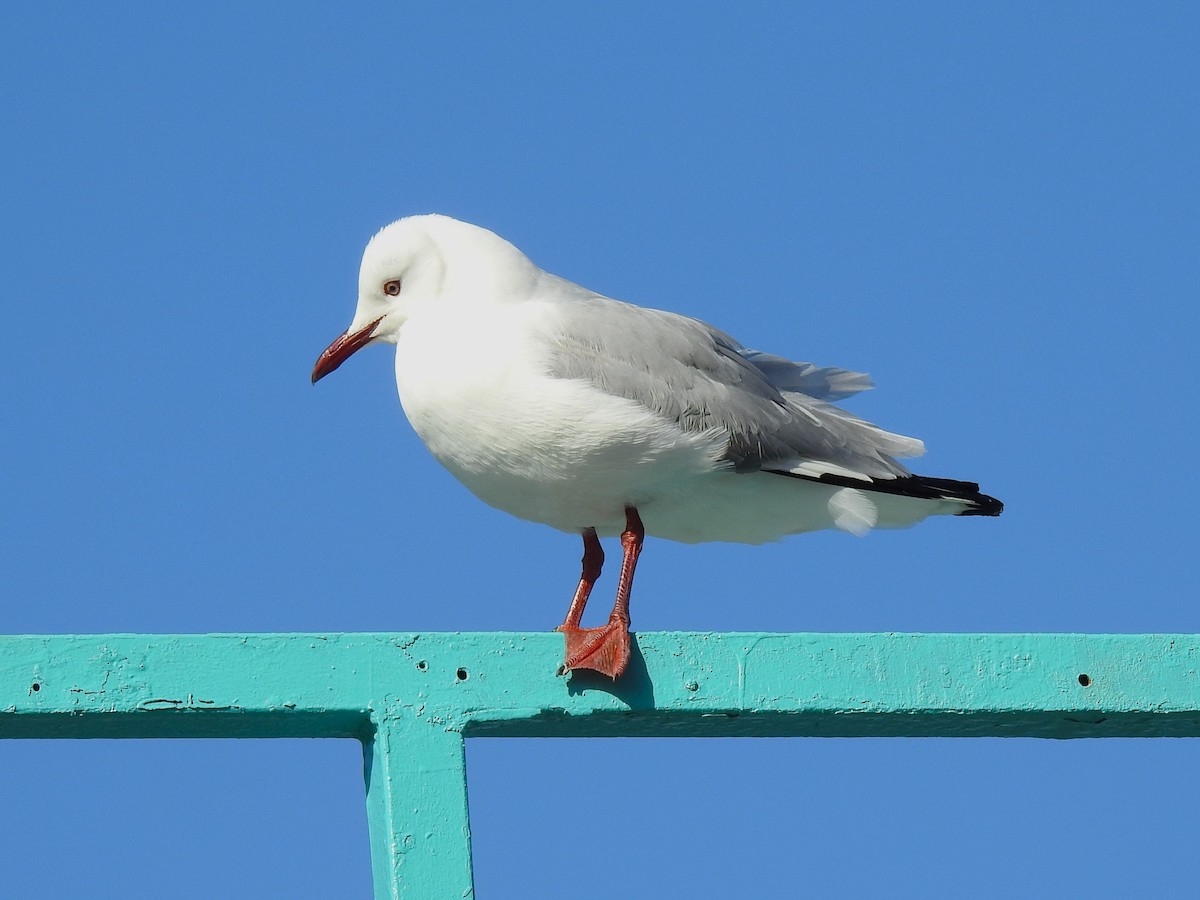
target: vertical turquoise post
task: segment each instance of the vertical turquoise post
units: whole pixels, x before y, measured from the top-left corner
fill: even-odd
[[[398,900],[433,900],[474,897],[466,786],[465,743],[460,731],[412,718],[412,710],[396,709],[389,704],[388,712],[378,720],[373,738],[364,741],[365,776],[375,898]]]

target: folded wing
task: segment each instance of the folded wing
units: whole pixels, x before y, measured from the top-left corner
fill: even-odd
[[[730,336],[698,320],[663,311],[638,307],[590,294],[563,305],[549,365],[555,377],[583,379],[602,390],[635,401],[690,432],[718,430],[726,440],[724,459],[737,472],[772,471],[815,479],[827,474],[856,480],[869,489],[871,480],[903,478],[910,473],[895,459],[920,455],[924,449],[920,440],[887,432],[827,402],[871,388],[869,376],[836,368],[821,368],[744,348]]]

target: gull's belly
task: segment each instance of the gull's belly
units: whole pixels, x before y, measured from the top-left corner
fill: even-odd
[[[537,352],[521,351],[520,335],[500,336],[479,328],[479,338],[464,345],[461,329],[456,334],[458,346],[452,360],[424,349],[440,345],[428,334],[398,343],[396,365],[398,393],[409,421],[435,457],[481,500],[518,517],[574,532],[593,526],[602,534],[617,534],[624,526],[626,505],[645,509],[666,503],[712,471],[723,446],[719,435],[687,434],[636,402],[604,393],[586,381],[554,378],[544,373]]]

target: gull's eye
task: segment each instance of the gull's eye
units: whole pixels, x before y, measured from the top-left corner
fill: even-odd
[[[391,280],[384,283],[383,288],[385,294],[392,296],[398,296],[401,292],[401,284],[400,280]]]

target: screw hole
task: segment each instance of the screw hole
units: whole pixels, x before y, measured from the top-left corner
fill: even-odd
[[[32,691],[37,692],[41,690],[41,684],[37,682],[33,682],[31,686]]]
[[[456,673],[456,677],[458,681],[463,681],[467,680],[468,676],[468,671],[464,668],[459,668]]]
[[[1089,675],[1085,674],[1080,674],[1078,677],[1078,681],[1081,686],[1086,687],[1091,685],[1092,681]]]
[[[416,663],[416,668],[421,671],[426,671],[428,667],[427,661],[421,660]]]

